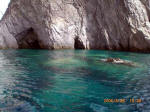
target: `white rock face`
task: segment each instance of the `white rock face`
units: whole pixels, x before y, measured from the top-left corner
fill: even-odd
[[[150,52],[150,0],[12,0],[3,18],[0,22],[0,48],[32,48],[55,49],[103,49],[114,50],[131,51]]]

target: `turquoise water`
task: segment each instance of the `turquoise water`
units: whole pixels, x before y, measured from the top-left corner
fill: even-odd
[[[149,112],[150,108],[150,54],[143,54],[123,52],[101,51],[91,50],[87,51],[77,50],[59,50],[55,51],[41,50],[0,50],[0,111],[5,112],[144,112]],[[107,63],[101,62],[100,59],[107,58],[110,57],[118,57],[127,60],[132,61],[138,65],[137,67],[131,67],[123,65],[118,65]],[[126,99],[126,103],[105,103],[103,99],[122,99]],[[130,103],[129,98],[142,99],[142,103]]]

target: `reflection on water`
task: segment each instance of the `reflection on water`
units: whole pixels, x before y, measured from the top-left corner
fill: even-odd
[[[139,112],[144,111],[148,112],[150,109],[150,75],[149,77],[150,69],[150,54],[142,54],[123,52],[99,51],[90,50],[88,51],[76,50],[78,51],[70,50],[59,50],[55,51],[41,50],[1,50],[0,55],[0,111],[5,112]],[[140,67],[131,67],[123,65],[115,65],[98,61],[101,59],[110,57],[117,57],[137,63]],[[125,99],[135,98],[142,99],[142,103],[109,103],[103,103],[106,98],[112,99],[127,98]]]

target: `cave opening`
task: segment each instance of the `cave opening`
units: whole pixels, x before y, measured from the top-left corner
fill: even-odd
[[[79,40],[81,39],[77,36],[76,35],[74,42],[75,40],[74,44],[74,48],[77,49],[85,49],[85,47],[82,41],[83,40]]]
[[[19,48],[22,49],[41,49],[40,43],[39,42],[37,33],[35,32],[33,28],[30,28],[22,32],[16,36],[16,39],[18,43]]]

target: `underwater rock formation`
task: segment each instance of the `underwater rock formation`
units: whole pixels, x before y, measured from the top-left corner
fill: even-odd
[[[4,16],[0,22],[0,48],[26,48],[49,49],[104,49],[113,50],[132,51],[149,52],[150,50],[150,4],[149,0],[11,0],[8,8]]]

